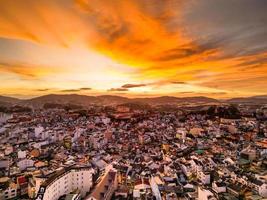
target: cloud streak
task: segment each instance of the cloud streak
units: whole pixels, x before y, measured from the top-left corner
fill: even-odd
[[[130,91],[126,88],[111,88],[106,91],[110,92],[121,92]]]
[[[0,71],[6,74],[13,74],[22,79],[41,80],[45,77],[51,77],[55,74],[63,76],[66,83],[73,78],[63,74],[62,67],[65,63],[63,58],[54,58],[61,68],[52,64],[46,66],[39,63],[37,59],[32,58],[30,53],[25,52],[20,49],[15,52],[17,46],[16,42],[5,46],[3,40],[14,39],[31,42],[38,45],[68,49],[86,48],[111,59],[122,73],[115,73],[104,75],[98,73],[97,77],[84,78],[83,74],[73,71],[73,77],[82,77],[85,82],[93,88],[103,86],[105,91],[126,91],[130,93],[138,88],[143,89],[155,86],[153,90],[160,88],[160,84],[125,84],[118,88],[115,84],[103,83],[103,79],[116,76],[124,79],[119,83],[160,83],[169,84],[173,87],[185,88],[190,84],[201,87],[210,87],[211,89],[226,90],[230,93],[234,89],[233,96],[236,90],[245,94],[262,93],[267,84],[263,80],[267,71],[266,62],[267,45],[266,41],[267,29],[266,2],[259,0],[252,1],[248,0],[204,0],[200,1],[188,0],[159,0],[155,1],[147,0],[108,1],[90,0],[38,0],[27,0],[27,4],[21,0],[0,1],[0,49],[8,49],[4,52],[14,52],[14,56],[7,53],[0,57]],[[91,89],[79,88],[83,85],[73,85],[66,92],[77,92],[88,91]],[[78,69],[95,73],[98,66],[92,64]],[[74,63],[85,58],[85,55],[71,53]],[[18,61],[20,57],[28,57],[30,65]],[[106,68],[113,72],[114,65],[106,64]],[[53,80],[55,86],[58,80]],[[98,59],[95,63],[100,63]],[[76,65],[71,68],[76,69]]]
[[[123,88],[132,88],[143,87],[147,85],[145,84],[127,84],[120,86]]]
[[[22,78],[27,79],[39,79],[45,76],[47,76],[53,74],[59,73],[61,71],[58,69],[40,65],[36,65],[21,63],[14,63],[4,62],[0,62],[0,71],[7,73],[15,74],[16,75]]]
[[[72,89],[68,89],[60,90],[60,92],[68,92],[66,93],[73,92],[77,92],[88,91],[92,90],[92,88],[84,87],[85,88]]]

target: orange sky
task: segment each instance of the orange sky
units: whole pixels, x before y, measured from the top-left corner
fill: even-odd
[[[112,94],[130,96],[157,96],[162,95],[185,96],[207,96],[222,98],[267,94],[267,18],[265,12],[267,4],[260,0],[251,1],[247,0],[137,0],[16,0],[10,1],[0,0],[0,79],[2,83],[0,89],[0,95],[16,96],[24,98],[52,93],[75,93],[91,95]],[[246,11],[246,15],[241,14]]]

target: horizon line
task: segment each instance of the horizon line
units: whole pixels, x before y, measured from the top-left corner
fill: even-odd
[[[170,95],[158,95],[152,96],[154,95],[149,96],[133,97],[128,97],[121,95],[113,94],[115,95],[110,94],[94,95],[81,94],[71,93],[59,94],[61,93],[51,93],[49,94],[39,95],[30,97],[28,98],[24,98],[16,97],[11,95],[11,96],[3,94],[4,95],[0,94],[0,97],[15,98],[13,99],[24,100],[30,100],[35,98],[47,96],[52,95],[56,95],[60,96],[69,95],[67,96],[73,95],[82,96],[93,97],[110,96],[120,97],[130,99],[147,98],[154,98],[167,97],[182,98],[186,98],[203,97],[218,100],[223,100],[239,98],[243,98],[258,97],[267,96],[267,94],[265,95],[244,96],[238,97],[229,97],[221,98],[211,97],[203,95],[189,96],[179,96],[181,97]]]

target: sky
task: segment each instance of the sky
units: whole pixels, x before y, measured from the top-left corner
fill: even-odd
[[[243,96],[267,95],[267,1],[263,0],[95,0],[0,0],[0,95],[28,98],[52,93],[65,94],[72,93],[90,95],[118,95],[131,97],[158,96],[168,95],[175,96],[205,96],[219,98],[227,98]]]

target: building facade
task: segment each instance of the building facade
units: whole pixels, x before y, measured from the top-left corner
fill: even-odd
[[[63,169],[60,171],[54,174],[43,182],[40,185],[37,196],[36,195],[36,200],[56,200],[63,195],[68,194],[74,191],[79,191],[82,197],[86,196],[87,192],[89,192],[93,185],[93,179],[94,169],[93,169],[89,167],[70,167],[72,168]]]

